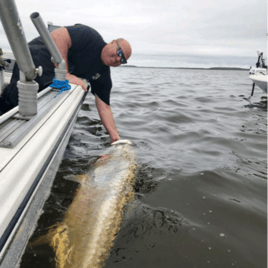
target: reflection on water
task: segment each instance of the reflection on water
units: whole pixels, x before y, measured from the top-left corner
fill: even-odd
[[[134,187],[136,200],[126,206],[120,229],[110,252],[110,256],[105,262],[105,267],[147,267],[221,267],[266,268],[267,206],[267,98],[263,97],[261,90],[256,88],[250,103],[243,98],[249,98],[251,91],[251,84],[246,71],[175,70],[136,68],[113,68],[112,73],[114,86],[111,97],[112,109],[121,138],[128,139],[134,142],[138,165]],[[62,222],[75,197],[79,183],[64,179],[69,176],[87,173],[97,160],[108,148],[110,139],[98,116],[92,96],[89,94],[81,110],[52,189],[51,194],[46,203],[31,240],[34,241],[48,232],[49,227]],[[28,246],[21,262],[21,267],[55,267],[55,254],[51,246],[45,244],[32,248]]]
[[[257,102],[251,103],[250,101],[250,104],[244,106],[247,108],[251,108],[249,109],[255,108],[264,109],[262,110],[267,110],[267,99],[261,98],[265,100],[260,100],[262,101],[255,103]]]

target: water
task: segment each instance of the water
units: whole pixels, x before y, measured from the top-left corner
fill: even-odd
[[[135,201],[126,207],[125,215],[110,255],[105,264],[106,268],[137,267],[177,267],[218,267],[263,268],[267,267],[267,114],[267,103],[260,89],[256,88],[251,104],[244,99],[251,94],[251,84],[246,71],[190,70],[139,68],[112,68],[113,86],[111,100],[114,116],[121,138],[128,139],[134,142],[138,159],[135,188]],[[46,233],[50,226],[61,220],[71,202],[78,184],[64,179],[66,176],[85,173],[89,166],[93,164],[109,144],[109,137],[99,119],[92,95],[88,94],[80,112],[52,189],[31,241]],[[55,267],[53,250],[47,245],[26,248],[20,267]]]

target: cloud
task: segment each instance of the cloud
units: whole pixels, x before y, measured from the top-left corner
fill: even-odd
[[[132,45],[133,53],[156,54],[195,55],[214,56],[255,56],[256,50],[266,51],[267,40],[266,35],[266,0],[227,0],[223,1],[207,0],[202,1],[194,0],[148,0],[144,1],[140,0],[132,1],[107,0],[97,1],[79,0],[75,2],[68,0],[47,1],[17,0],[16,1],[28,42],[38,35],[29,17],[32,12],[39,12],[46,23],[51,20],[56,25],[72,25],[76,23],[80,23],[88,25],[100,32],[106,42],[119,37],[126,38]],[[0,26],[1,45],[4,49],[8,43],[2,41],[3,31]]]

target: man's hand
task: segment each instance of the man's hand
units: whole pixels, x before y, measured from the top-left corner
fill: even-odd
[[[87,89],[85,83],[82,81],[84,80],[82,80],[74,75],[73,75],[69,73],[66,74],[66,79],[70,81],[69,82],[72,84],[75,84],[81,86],[84,91],[87,92]]]
[[[111,143],[120,140],[120,137],[117,130],[115,125],[113,115],[110,106],[105,103],[100,99],[99,99],[97,95],[95,95],[96,101],[96,105],[101,119],[104,126],[108,132],[111,138]]]
[[[119,138],[112,139],[111,137],[111,144],[116,141],[120,140],[120,137],[118,135]]]

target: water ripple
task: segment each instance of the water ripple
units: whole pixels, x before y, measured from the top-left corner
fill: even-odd
[[[267,100],[259,89],[255,89],[255,93],[251,104],[243,98],[251,94],[251,84],[246,71],[152,69],[148,68],[113,68],[112,73],[114,87],[111,96],[111,106],[120,136],[134,142],[138,158],[138,169],[136,173],[135,192],[136,201],[126,207],[126,214],[106,266],[111,267],[234,267],[266,267],[267,205]],[[89,94],[82,106],[54,185],[53,194],[46,207],[50,216],[57,218],[64,213],[64,207],[72,198],[71,182],[64,178],[69,175],[83,173],[105,150],[109,143],[110,139],[99,118],[93,97]],[[33,261],[47,259],[46,253],[40,253],[40,259],[33,257],[36,252],[27,251]],[[44,217],[40,222],[38,232],[44,232],[45,222],[54,221]]]

